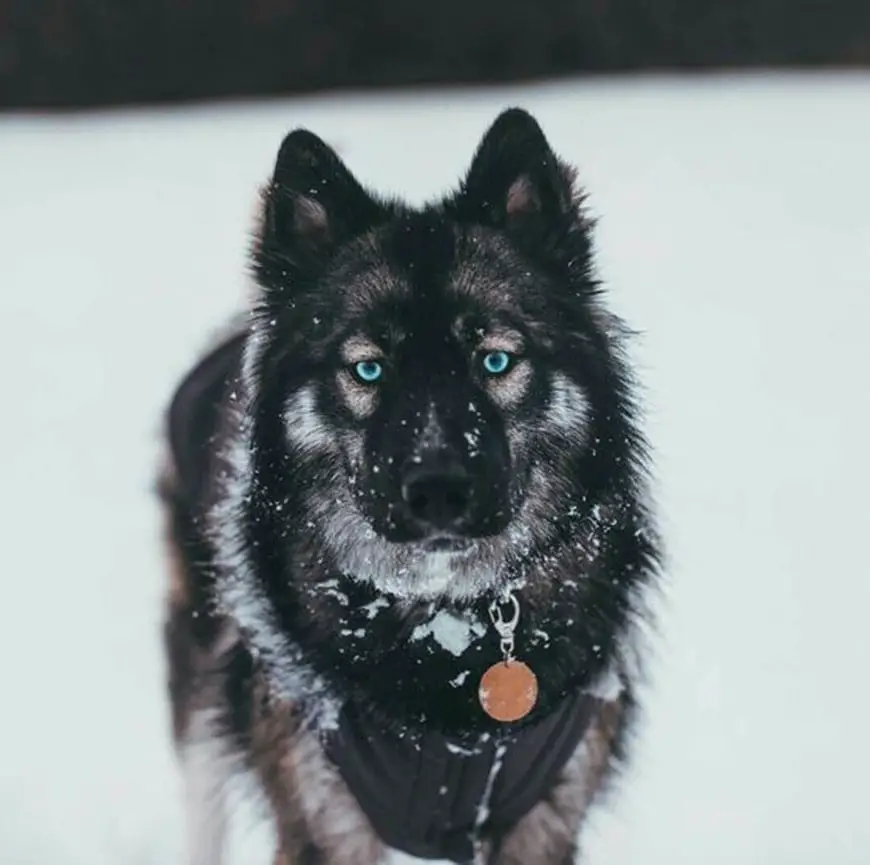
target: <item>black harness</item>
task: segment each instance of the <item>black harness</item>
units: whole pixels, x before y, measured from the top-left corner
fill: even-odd
[[[340,715],[338,729],[327,736],[326,750],[380,838],[389,846],[415,857],[468,863],[474,860],[474,839],[479,832],[497,841],[552,789],[562,769],[580,743],[592,719],[598,699],[580,692],[562,700],[558,708],[537,723],[482,740],[474,747],[463,746],[437,732],[403,736],[385,732],[370,718],[363,716],[353,705],[346,705]]]
[[[498,736],[482,736],[473,747],[435,732],[398,734],[385,731],[382,725],[350,703],[343,706],[336,729],[325,734],[324,748],[384,844],[415,857],[469,863],[474,859],[474,838],[481,833],[497,842],[537,803],[547,796],[588,729],[600,700],[579,690],[563,698],[555,710],[533,724],[508,726]],[[219,426],[221,406],[240,367],[244,338],[241,334],[231,338],[204,358],[180,384],[169,410],[169,439],[183,496],[195,506],[208,491],[210,444]]]

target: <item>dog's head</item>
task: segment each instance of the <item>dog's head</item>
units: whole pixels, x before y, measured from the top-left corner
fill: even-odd
[[[535,120],[514,108],[500,116],[483,138],[457,194],[418,211],[373,197],[356,180],[332,149],[309,131],[294,131],[284,139],[265,200],[253,257],[258,293],[244,376],[253,397],[257,484],[262,512],[285,539],[307,533],[341,571],[403,597],[467,599],[498,588],[519,575],[528,556],[542,555],[567,522],[582,518],[619,463],[623,392],[607,318],[598,306],[590,261],[590,229],[569,169],[557,159]]]

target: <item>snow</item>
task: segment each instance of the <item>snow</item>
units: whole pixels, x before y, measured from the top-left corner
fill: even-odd
[[[411,634],[410,639],[416,641],[431,637],[440,648],[458,657],[462,655],[473,642],[481,638],[486,632],[486,626],[478,620],[471,620],[452,613],[446,610],[438,610],[430,620],[415,627]]]
[[[5,564],[0,622],[3,694],[0,733],[0,858],[4,865],[163,865],[182,861],[181,788],[170,745],[159,629],[164,582],[159,517],[152,492],[161,410],[177,377],[248,291],[241,271],[257,194],[286,129],[303,123],[337,144],[360,176],[383,191],[429,198],[459,177],[488,121],[506,104],[523,103],[537,114],[555,147],[580,166],[599,222],[600,263],[615,308],[642,332],[634,350],[645,382],[663,518],[671,556],[651,692],[631,771],[589,825],[588,865],[860,865],[870,849],[866,780],[870,774],[867,615],[870,593],[865,557],[868,485],[870,274],[870,75],[620,80],[501,90],[314,99],[167,111],[0,119],[0,357],[5,374],[0,439]]]
[[[502,770],[508,746],[503,742],[495,746],[493,758],[487,777],[482,799],[477,807],[472,838],[474,849],[474,865],[486,865],[485,858],[485,851],[480,842],[480,832],[489,817],[493,791],[499,774]]]

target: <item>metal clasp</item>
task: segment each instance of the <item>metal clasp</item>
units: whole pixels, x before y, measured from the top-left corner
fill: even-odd
[[[520,607],[518,599],[513,592],[509,592],[502,600],[494,600],[489,607],[489,613],[493,626],[500,637],[500,644],[503,656],[506,663],[513,659],[514,647],[514,635],[520,616]],[[502,610],[502,604],[510,605],[510,611],[509,618],[505,619]]]

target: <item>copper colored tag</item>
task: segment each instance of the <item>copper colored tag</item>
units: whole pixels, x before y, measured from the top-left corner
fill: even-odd
[[[490,667],[482,676],[479,687],[479,699],[482,707],[487,714],[494,719],[503,722],[512,722],[522,719],[534,708],[538,694],[538,686],[536,676],[528,666],[521,661],[511,660],[497,663]]]

